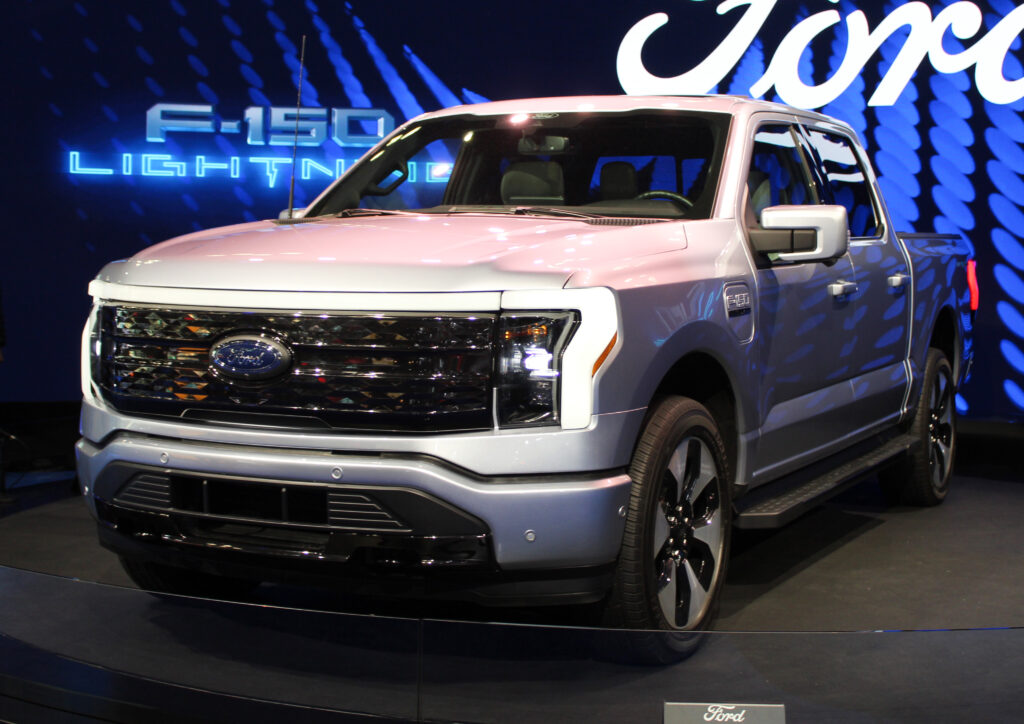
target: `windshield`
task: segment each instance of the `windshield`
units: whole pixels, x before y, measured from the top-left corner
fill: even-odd
[[[493,116],[460,115],[438,118],[403,126],[373,149],[307,211],[307,216],[333,214],[355,215],[380,211],[430,213],[527,213],[572,217],[707,218],[711,213],[729,117],[723,114],[647,110],[622,113],[546,113]]]

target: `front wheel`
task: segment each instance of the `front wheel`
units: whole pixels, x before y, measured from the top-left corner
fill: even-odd
[[[952,368],[944,353],[932,347],[928,352],[922,383],[922,391],[910,431],[915,440],[915,447],[896,464],[880,474],[882,484],[891,499],[912,505],[933,506],[942,502],[948,493],[951,481],[957,443],[955,412],[955,385]]]
[[[688,656],[700,642],[699,631],[708,628],[713,619],[726,572],[732,523],[727,456],[717,425],[707,409],[691,399],[670,396],[657,403],[645,427],[629,470],[633,483],[620,556],[608,609],[610,623],[626,628],[663,631],[646,636],[628,636],[637,658],[652,663],[666,663]]]

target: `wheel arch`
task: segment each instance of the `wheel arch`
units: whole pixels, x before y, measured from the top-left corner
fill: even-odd
[[[653,401],[668,395],[678,395],[694,400],[708,409],[719,428],[719,432],[724,443],[731,473],[735,479],[739,450],[739,438],[741,425],[740,400],[736,394],[734,385],[724,365],[710,353],[696,350],[685,355],[674,363],[662,378],[656,387],[650,408],[653,408]]]
[[[961,340],[957,330],[956,317],[951,307],[943,306],[936,316],[928,346],[936,348],[943,352],[949,361],[953,369],[954,380],[960,380],[961,374],[961,357],[960,350]]]

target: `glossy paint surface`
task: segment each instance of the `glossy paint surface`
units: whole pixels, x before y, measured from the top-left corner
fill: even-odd
[[[426,292],[483,291],[561,287],[574,273],[685,247],[685,236],[676,224],[650,224],[638,235],[634,227],[596,226],[573,220],[541,220],[499,214],[409,215],[347,219],[323,219],[295,225],[278,225],[265,221],[192,234],[159,244],[125,261],[107,265],[98,278],[122,285],[272,291],[363,292]]]

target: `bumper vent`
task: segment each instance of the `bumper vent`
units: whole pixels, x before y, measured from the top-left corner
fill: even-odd
[[[171,507],[171,488],[170,479],[164,475],[144,474],[139,474],[115,496],[115,502],[132,506],[152,507],[165,509]]]
[[[329,490],[328,486],[142,473],[136,475],[116,493],[113,502],[118,505],[227,521],[359,531],[392,532],[408,532],[410,528],[375,498],[358,492]]]
[[[371,498],[365,495],[349,493],[331,492],[328,496],[328,516],[329,524],[333,527],[375,530],[391,530],[395,531],[408,530],[406,526]]]
[[[413,431],[486,429],[492,427],[492,353],[496,324],[496,314],[415,314],[398,313],[330,314],[156,309],[147,307],[109,306],[102,309],[99,356],[93,375],[107,401],[125,412],[176,416],[223,412],[265,416],[272,426],[280,426],[292,416],[297,427],[307,427],[311,418],[333,428]],[[231,379],[211,364],[211,348],[221,340],[238,336],[270,337],[289,351],[290,361],[275,378],[261,380]]]

